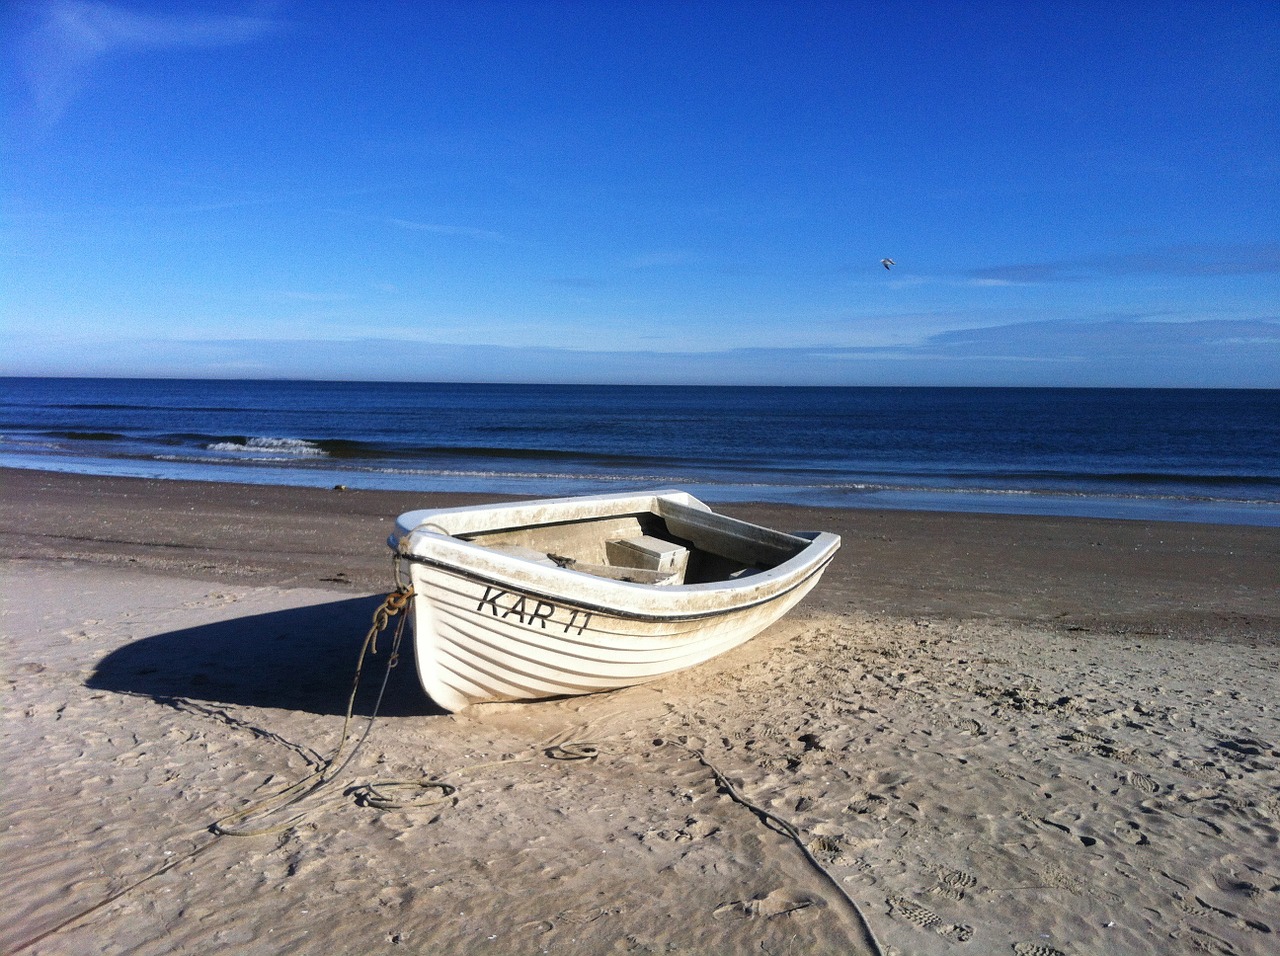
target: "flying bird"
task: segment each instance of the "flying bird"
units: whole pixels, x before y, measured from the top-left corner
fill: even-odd
[[[888,270],[894,265],[896,264],[894,260],[890,258],[886,258],[881,260],[881,262],[885,269]]]

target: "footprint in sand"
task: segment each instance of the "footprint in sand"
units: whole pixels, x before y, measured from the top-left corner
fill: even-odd
[[[805,898],[797,899],[781,890],[776,890],[764,895],[758,895],[748,900],[735,900],[721,904],[713,912],[713,918],[718,920],[727,917],[744,918],[748,919],[762,917],[768,919],[779,917],[787,917],[803,913],[809,915],[808,911],[817,905],[813,900]]]
[[[891,915],[899,916],[924,929],[930,929],[942,936],[955,942],[966,942],[973,937],[973,929],[969,926],[946,923],[932,911],[912,901],[900,896],[891,896],[886,901],[890,907]]]
[[[811,852],[822,862],[829,865],[836,864],[845,859],[843,835],[836,835],[818,834],[809,845]]]
[[[1023,808],[1015,811],[1015,816],[1027,823],[1047,832],[1060,832],[1076,838],[1084,847],[1091,847],[1097,843],[1097,839],[1082,833],[1077,833],[1070,825],[1054,820],[1047,816],[1038,815]],[[1072,823],[1078,823],[1082,818],[1078,815],[1071,817]],[[1062,816],[1061,812],[1054,815]]]
[[[1241,736],[1223,739],[1218,742],[1219,747],[1239,754],[1243,756],[1262,756],[1267,755],[1280,756],[1280,750],[1269,743],[1255,738]]]
[[[1238,927],[1252,929],[1258,932],[1270,935],[1273,931],[1267,923],[1258,920],[1248,919],[1206,901],[1198,895],[1193,895],[1191,901],[1176,892],[1173,897],[1178,908],[1188,915],[1198,919],[1208,919],[1212,917],[1219,917],[1229,921]]]
[[[1127,782],[1132,786],[1139,790],[1149,794],[1154,794],[1159,791],[1160,785],[1151,777],[1146,774],[1134,771],[1127,774]]]
[[[1055,948],[1040,944],[1026,943],[1015,943],[1012,947],[1017,956],[1066,956],[1063,952]]]
[[[1216,888],[1220,892],[1235,896],[1240,895],[1256,903],[1266,899],[1269,892],[1280,892],[1280,873],[1269,872],[1232,854],[1227,854],[1220,859],[1218,867],[1211,875]],[[1191,888],[1186,884],[1181,884],[1186,890]]]
[[[1108,744],[1112,742],[1109,739],[1094,733],[1081,729],[1075,729],[1060,738],[1068,741],[1093,745],[1096,744]]]
[[[694,842],[706,838],[720,831],[720,827],[707,820],[701,820],[692,816],[687,816],[683,827],[665,828],[647,831],[639,836],[642,842],[649,843],[655,840],[667,842]]]
[[[73,643],[80,643],[94,640],[102,636],[97,630],[98,626],[102,624],[102,620],[92,619],[84,621],[79,627],[66,628],[59,633]]]
[[[844,812],[859,815],[873,815],[879,817],[883,817],[887,811],[888,803],[886,798],[874,793],[864,793],[856,796],[846,807]]]
[[[940,866],[927,866],[926,868],[936,875],[941,883],[930,891],[956,901],[962,901],[965,896],[965,890],[971,889],[977,885],[977,879],[969,873]]]
[[[1196,926],[1190,926],[1189,930],[1193,935],[1192,942],[1196,949],[1202,952],[1214,954],[1221,956],[1234,956],[1238,951],[1230,942],[1208,931]]]
[[[1119,820],[1114,823],[1114,831],[1117,837],[1124,842],[1137,846],[1145,845],[1149,843],[1147,836],[1141,831],[1139,824],[1132,821]]]
[[[1231,773],[1211,762],[1201,764],[1193,760],[1178,759],[1173,762],[1174,768],[1193,778],[1204,782],[1218,784],[1231,778]]]
[[[1055,864],[1047,864],[1039,869],[1040,877],[1046,886],[1065,890],[1076,895],[1088,895],[1111,905],[1122,905],[1124,899],[1116,894],[1104,891],[1094,886],[1077,879],[1065,870]]]
[[[1041,868],[1041,878],[1047,886],[1065,890],[1074,894],[1082,894],[1086,888],[1084,884],[1056,865],[1050,864]]]

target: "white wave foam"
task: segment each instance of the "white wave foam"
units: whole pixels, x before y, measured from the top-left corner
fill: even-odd
[[[206,450],[254,457],[260,459],[265,455],[275,458],[305,458],[328,457],[328,453],[315,443],[299,439],[263,437],[253,437],[244,442],[218,442],[207,445]]]

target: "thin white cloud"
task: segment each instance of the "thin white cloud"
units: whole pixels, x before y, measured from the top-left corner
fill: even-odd
[[[883,362],[912,362],[949,363],[953,362],[1008,363],[1034,363],[1057,364],[1087,361],[1087,356],[1077,355],[1033,356],[996,354],[986,355],[954,355],[943,352],[874,350],[861,350],[844,350],[816,351],[809,354],[815,359],[851,362],[864,362],[870,359]]]
[[[396,218],[392,218],[388,220],[391,224],[403,229],[419,232],[424,232],[444,236],[468,238],[501,243],[506,243],[510,241],[506,236],[495,231],[471,227],[420,222]]]
[[[1238,244],[1234,245],[1205,243],[1162,248],[1147,252],[1118,254],[1070,260],[1002,265],[972,271],[970,282],[975,285],[1010,285],[1081,281],[1105,277],[1122,277],[1138,275],[1215,276],[1280,273],[1280,243]]]
[[[354,297],[349,293],[343,293],[335,292],[327,293],[300,291],[290,291],[282,291],[280,295],[283,299],[313,303],[330,303],[351,301]]]
[[[679,250],[663,250],[637,255],[624,261],[622,266],[629,270],[638,270],[682,266],[690,264],[694,259],[689,253]]]
[[[270,17],[246,15],[200,15],[139,12],[123,5],[95,0],[56,0],[36,6],[37,14],[18,54],[37,116],[48,125],[57,121],[98,66],[109,57],[157,50],[238,45],[253,42],[278,30],[281,22]]]
[[[669,351],[491,343],[479,348],[475,340],[450,342],[433,335],[349,334],[340,339],[316,337],[310,329],[275,335],[252,334],[241,339],[176,338],[170,330],[155,337],[124,338],[109,330],[77,340],[73,349],[50,353],[46,337],[15,336],[14,346],[0,361],[0,373],[23,375],[175,375],[189,377],[255,374],[273,377],[352,379],[399,377],[421,381],[626,382],[757,384],[1099,385],[1137,387],[1276,387],[1280,382],[1280,352],[1253,343],[1276,340],[1280,319],[1155,324],[1136,322],[1026,322],[988,330],[972,330],[937,336],[915,348],[767,347]],[[384,356],[393,352],[401,359],[389,370]]]

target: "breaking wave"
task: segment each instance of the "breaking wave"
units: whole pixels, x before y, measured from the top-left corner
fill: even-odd
[[[227,440],[210,443],[206,446],[206,450],[220,453],[257,458],[265,456],[280,458],[321,458],[328,457],[328,453],[319,444],[300,439],[264,437],[253,437],[242,440]]]

